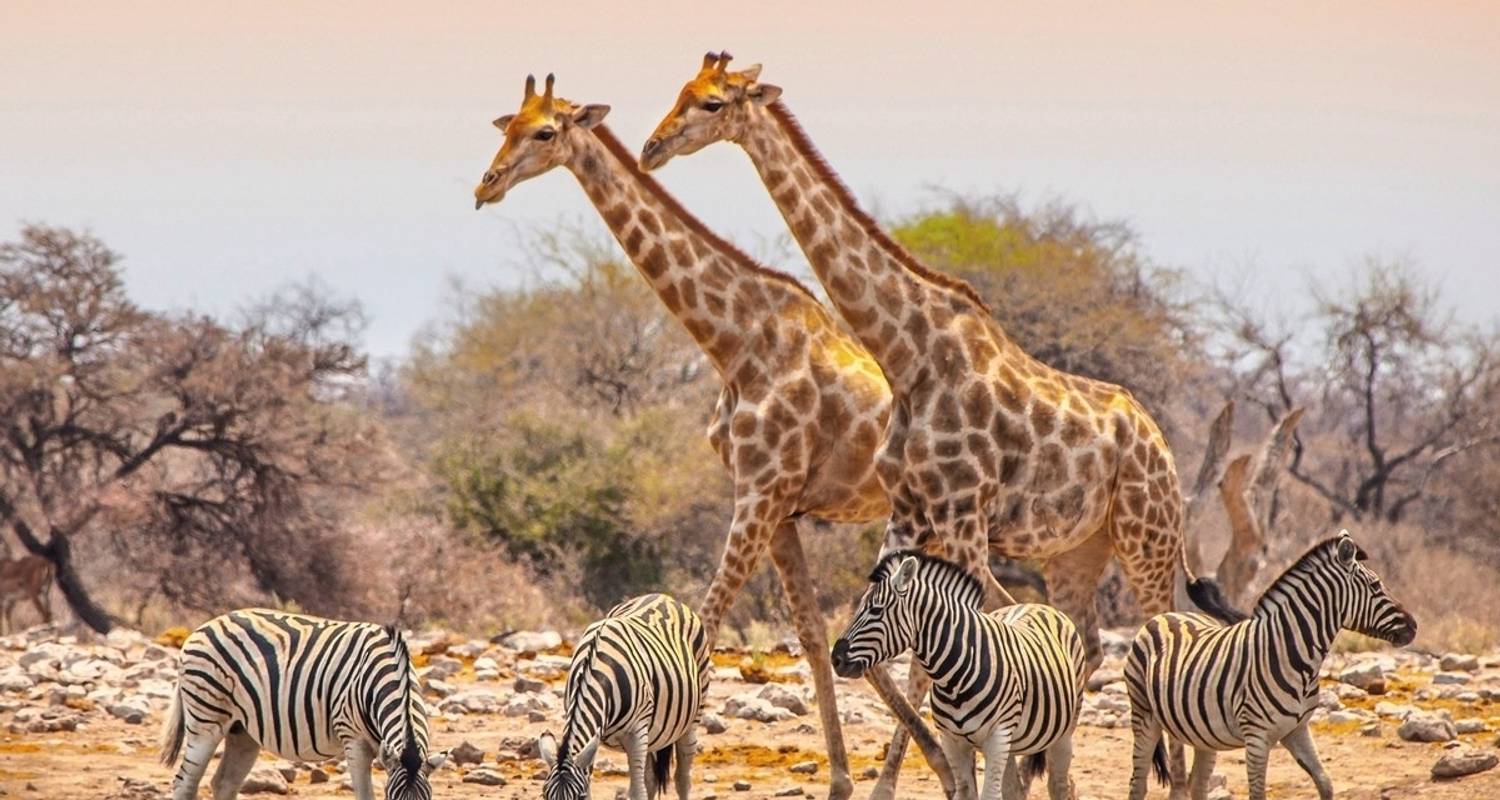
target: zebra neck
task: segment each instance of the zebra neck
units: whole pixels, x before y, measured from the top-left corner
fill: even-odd
[[[1290,582],[1279,582],[1269,590],[1255,609],[1253,620],[1260,629],[1267,651],[1281,656],[1269,662],[1280,671],[1304,677],[1316,676],[1341,626],[1340,610],[1324,588],[1311,581],[1295,586]]]
[[[972,652],[979,639],[985,634],[984,615],[978,608],[970,605],[965,598],[960,598],[934,591],[931,587],[918,587],[914,599],[914,625],[912,643],[913,654],[916,661],[938,686],[944,685],[948,678],[963,671],[967,661],[958,655]]]
[[[579,752],[601,734],[602,720],[599,714],[581,704],[568,711],[558,749],[558,763],[572,763]]]

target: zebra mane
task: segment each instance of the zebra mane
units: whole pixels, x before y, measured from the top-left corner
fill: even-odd
[[[965,598],[979,602],[984,596],[984,587],[977,578],[955,562],[928,554],[916,549],[903,549],[890,552],[880,559],[871,573],[869,579],[872,584],[883,581],[893,573],[901,561],[908,557],[915,557],[923,568],[934,570],[939,574],[952,578]]]
[[[1254,605],[1256,610],[1267,604],[1269,600],[1277,594],[1279,589],[1293,578],[1306,573],[1316,566],[1327,555],[1335,553],[1337,544],[1344,535],[1340,534],[1325,539],[1310,548],[1294,563],[1280,574],[1263,592]],[[1368,558],[1367,552],[1355,542],[1356,552],[1356,560],[1362,561]]]
[[[557,744],[557,757],[559,763],[570,761],[574,754],[572,749],[574,730],[571,717],[577,703],[577,697],[583,690],[582,686],[575,686],[573,681],[568,681],[564,703],[564,712],[565,716],[563,733]],[[579,676],[586,677],[593,674],[598,651],[598,638],[597,634],[580,643],[580,647],[586,650],[585,665]]]
[[[403,736],[403,746],[400,756],[401,765],[409,772],[416,772],[421,766],[422,757],[418,747],[412,726],[411,713],[411,663],[409,649],[398,627],[393,623],[385,628],[390,640],[393,655],[397,663],[400,679],[401,713],[404,727]]]

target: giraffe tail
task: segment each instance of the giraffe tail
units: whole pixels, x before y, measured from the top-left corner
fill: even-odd
[[[1185,540],[1180,551],[1180,562],[1186,581],[1186,590],[1189,597],[1196,606],[1205,613],[1227,624],[1234,624],[1249,618],[1247,614],[1234,606],[1218,581],[1212,578],[1195,576],[1187,561]]]

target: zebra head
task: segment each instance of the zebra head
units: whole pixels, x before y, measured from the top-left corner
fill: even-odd
[[[448,752],[444,751],[424,758],[420,746],[414,741],[407,741],[397,753],[387,748],[381,755],[381,761],[387,772],[384,796],[388,800],[430,800],[432,795],[429,780],[430,774],[447,760]]]
[[[881,560],[871,577],[871,584],[863,596],[849,625],[836,642],[832,651],[832,665],[835,672],[844,678],[858,678],[873,666],[895,657],[911,646],[914,630],[910,599],[921,560],[915,555],[899,551]]]
[[[1416,636],[1417,623],[1410,613],[1387,592],[1379,576],[1364,563],[1366,554],[1353,540],[1347,531],[1341,531],[1335,542],[1336,561],[1344,580],[1344,594],[1346,598],[1344,626],[1361,634],[1381,639],[1399,646],[1409,644]]]
[[[589,800],[593,762],[601,740],[596,736],[579,751],[571,755],[563,752],[560,758],[557,740],[549,730],[536,740],[538,753],[549,769],[543,788],[543,797],[547,800]],[[564,740],[568,738],[566,730]]]

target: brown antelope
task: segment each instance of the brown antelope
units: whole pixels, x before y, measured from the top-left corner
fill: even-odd
[[[50,603],[50,587],[52,572],[52,563],[42,556],[28,554],[19,558],[0,561],[0,632],[6,633],[10,631],[11,612],[16,603],[28,597],[44,622],[51,622],[53,618]]]

